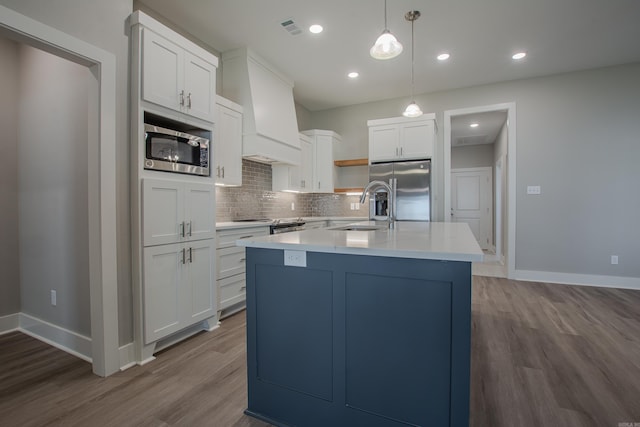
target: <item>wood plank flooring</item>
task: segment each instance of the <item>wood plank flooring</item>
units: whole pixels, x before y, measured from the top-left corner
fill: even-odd
[[[473,276],[471,427],[606,426],[618,427],[619,423],[640,423],[640,291],[634,291],[510,281],[506,279]],[[213,426],[256,427],[269,425],[242,414],[246,406],[245,317],[242,312],[224,320],[221,328],[210,333],[203,333],[158,354],[155,361],[141,367],[137,366],[107,378],[94,377],[89,364],[20,333],[0,335],[0,426]]]

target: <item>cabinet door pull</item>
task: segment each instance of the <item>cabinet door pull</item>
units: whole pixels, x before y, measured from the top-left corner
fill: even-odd
[[[398,156],[398,149],[396,146],[395,151],[395,155]]]
[[[185,222],[181,222],[179,225],[179,232],[180,236],[184,238],[185,236]]]
[[[220,177],[220,167],[218,164],[217,169],[217,174],[216,174],[219,179]]]
[[[318,183],[318,189],[320,189],[320,185],[321,185],[319,180]]]
[[[193,248],[190,247],[189,250],[189,263],[193,263]]]
[[[240,289],[240,291],[242,291],[246,290],[246,286],[242,286]]]
[[[246,260],[246,258],[242,258],[238,261],[241,262],[245,262]]]
[[[188,105],[187,103],[187,108],[192,108],[192,106],[191,93],[189,93],[187,97]]]
[[[190,220],[188,224],[188,236],[192,237],[192,221]]]
[[[185,264],[186,262],[186,249],[184,248],[181,250],[182,254],[182,264]]]
[[[225,176],[225,174],[224,169],[225,171],[224,165],[221,170],[222,172],[222,178],[226,177]]]
[[[403,147],[400,147],[400,155],[403,156]]]
[[[184,91],[183,89],[180,93],[180,105],[183,106],[184,106]]]

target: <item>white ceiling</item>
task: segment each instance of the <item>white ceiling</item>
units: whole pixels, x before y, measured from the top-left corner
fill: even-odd
[[[507,111],[493,111],[491,112],[478,113],[456,116],[451,118],[451,143],[452,147],[458,147],[494,143],[499,132],[507,119]],[[477,127],[469,127],[473,123],[478,123]]]
[[[388,27],[404,45],[405,51],[397,58],[385,61],[374,60],[368,54],[369,49],[384,27],[384,0],[139,0],[144,4],[205,43],[221,52],[244,46],[250,47],[295,81],[294,96],[296,101],[311,111],[405,96],[410,99],[411,47],[411,24],[403,18],[406,11],[419,10],[422,15],[415,23],[415,90],[416,94],[640,61],[640,0],[454,0],[438,1],[412,0],[388,0]],[[285,18],[292,18],[304,32],[293,37],[279,25]],[[306,29],[313,23],[323,24],[325,31],[318,35],[310,34]],[[528,56],[516,64],[510,56],[518,50],[527,50]],[[452,58],[446,62],[438,62],[434,56],[443,51],[449,52]],[[357,80],[347,79],[346,74],[354,70],[361,74]]]

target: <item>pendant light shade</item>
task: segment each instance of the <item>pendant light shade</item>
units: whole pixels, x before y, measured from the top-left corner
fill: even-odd
[[[412,102],[412,103],[408,105],[403,113],[403,116],[411,118],[420,117],[423,113],[418,105],[414,102]]]
[[[411,45],[411,98],[412,100],[403,113],[403,116],[413,118],[421,116],[423,113],[420,108],[415,102],[414,97],[414,21],[420,17],[420,11],[410,11],[405,14],[405,19],[411,22],[411,32],[412,36]]]
[[[403,46],[387,28],[387,9],[386,0],[385,1],[384,8],[385,26],[384,30],[370,50],[370,54],[374,59],[384,60],[393,58],[399,55],[403,51]]]

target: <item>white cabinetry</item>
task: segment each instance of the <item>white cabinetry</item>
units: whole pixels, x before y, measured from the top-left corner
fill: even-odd
[[[174,181],[170,180],[143,179],[143,246],[149,246],[195,240],[215,238],[215,189],[213,185],[207,184]]]
[[[195,323],[216,316],[216,291],[213,285],[215,270],[215,250],[213,238],[186,243],[168,244],[144,248],[144,324],[145,344],[149,344]]]
[[[143,99],[160,105],[210,122],[214,122],[216,64],[206,60],[147,28],[142,28],[142,71],[141,82]]]
[[[269,235],[269,227],[247,227],[243,228],[219,230],[217,233],[217,248],[216,252],[218,269],[217,270],[217,282],[219,298],[219,308],[222,317],[226,316],[244,308],[244,303],[246,299],[246,287],[245,280],[246,276],[245,265],[245,248],[236,246],[235,244],[236,240],[265,235]]]
[[[215,286],[215,191],[213,184],[152,179],[144,179],[142,193],[143,265],[142,294],[144,341],[147,345],[203,320],[217,316],[217,294]]]
[[[282,191],[309,192],[313,191],[313,146],[312,139],[304,134],[300,134],[300,165],[296,166],[285,164],[272,164],[272,187],[273,191]]]
[[[214,167],[213,173],[217,184],[228,186],[242,186],[242,127],[243,111],[241,106],[217,95],[216,102],[217,114],[215,128],[213,165]]]
[[[369,162],[404,160],[432,158],[435,136],[435,114],[426,114],[417,119],[409,119],[402,117],[368,121],[369,131]]]
[[[309,230],[312,229],[319,229],[326,228],[327,226],[327,221],[323,220],[324,221],[311,221],[307,220],[305,225],[305,229]]]
[[[341,141],[341,136],[332,131],[324,130],[308,130],[301,133],[311,138],[313,153],[313,171],[312,188],[308,191],[319,193],[334,193],[334,173],[333,150],[333,145]]]

